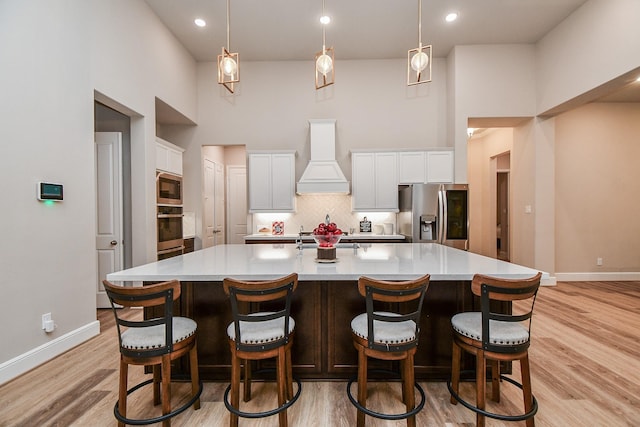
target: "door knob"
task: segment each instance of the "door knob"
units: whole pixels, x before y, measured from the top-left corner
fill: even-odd
[[[109,243],[113,246],[116,246],[117,245],[117,241],[116,240],[113,240]]]

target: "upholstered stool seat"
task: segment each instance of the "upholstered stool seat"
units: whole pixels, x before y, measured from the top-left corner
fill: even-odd
[[[298,285],[298,277],[295,273],[275,280],[255,281],[243,281],[225,277],[223,284],[224,291],[230,298],[233,320],[227,327],[232,363],[231,382],[224,393],[224,403],[230,414],[230,426],[237,427],[239,417],[260,418],[278,414],[280,427],[286,427],[288,423],[286,410],[299,398],[301,391],[301,382],[296,379],[297,391],[293,394],[293,381],[291,351],[295,329],[295,321],[290,315],[292,295]],[[276,377],[278,392],[278,407],[272,410],[261,412],[248,412],[240,410],[239,394],[241,375],[241,365],[244,361],[244,402],[251,400],[251,361],[276,358]],[[274,307],[282,309],[275,311],[260,311],[260,304],[268,304],[270,309]]]
[[[451,320],[453,334],[452,367],[451,381],[447,383],[451,396],[451,403],[455,404],[459,402],[476,413],[476,423],[478,427],[484,427],[486,417],[507,421],[519,421],[526,420],[527,427],[534,427],[534,416],[537,411],[537,402],[532,393],[528,354],[532,313],[541,277],[541,273],[526,279],[504,279],[475,274],[471,284],[472,293],[480,298],[480,312],[457,313]],[[492,400],[500,402],[500,382],[504,380],[523,390],[524,413],[513,415],[490,412],[485,409],[485,392],[487,377],[487,361],[490,365],[492,385]],[[460,362],[463,350],[475,356],[476,400],[475,405],[466,400],[459,394]],[[520,361],[521,370],[521,383],[500,373],[500,362]],[[508,303],[510,307],[512,302],[518,302],[517,312],[512,313],[498,312],[499,303]]]
[[[284,318],[279,318],[258,322],[249,322],[241,321],[239,322],[241,341],[244,344],[257,344],[275,342],[284,338]],[[230,339],[235,341],[236,338],[234,322],[227,327],[227,334]],[[295,320],[289,316],[289,329],[288,334],[293,334],[295,327]],[[250,316],[257,316],[261,317],[275,314],[272,312],[260,312],[250,314]]]
[[[141,328],[129,329],[122,333],[122,347],[131,350],[144,350],[160,348],[165,346],[165,329],[164,325],[155,325]],[[173,343],[174,345],[190,337],[195,334],[197,327],[196,322],[191,319],[182,317],[173,317],[172,327]]]
[[[374,341],[376,344],[383,345],[407,343],[416,340],[416,324],[412,319],[394,323],[377,320],[373,320]],[[351,323],[352,333],[366,340],[368,336],[368,318],[367,313],[362,313],[354,318]],[[374,312],[375,315],[379,315],[391,317],[397,317],[401,315],[390,312]]]
[[[200,397],[203,386],[199,378],[196,339],[197,324],[194,320],[183,317],[173,316],[173,302],[179,298],[181,291],[181,284],[176,280],[139,287],[126,287],[115,285],[105,280],[103,284],[112,306],[116,322],[120,347],[120,365],[119,398],[114,407],[114,413],[119,426],[155,424],[161,422],[166,427],[170,426],[171,418],[183,412],[191,406],[196,410],[200,408]],[[183,405],[172,410],[171,405],[171,361],[189,355],[189,366],[191,377],[191,395]],[[127,418],[127,396],[149,383],[153,383],[153,405],[162,404],[162,416],[144,419]],[[128,388],[128,365],[153,366],[153,378]],[[120,307],[133,307],[154,308],[154,314],[142,320],[130,320],[120,315]]]
[[[529,333],[528,329],[518,323],[490,320],[489,330],[490,328],[489,342],[498,345],[516,345],[526,343],[529,339]],[[457,313],[451,320],[452,326],[455,332],[474,340],[482,341],[482,313],[478,312]]]
[[[398,420],[407,419],[407,426],[416,426],[415,415],[423,408],[426,399],[423,389],[414,381],[414,357],[417,347],[420,330],[419,326],[423,299],[431,278],[427,275],[413,281],[383,281],[365,277],[361,277],[358,282],[359,293],[365,297],[366,311],[352,319],[351,326],[353,344],[358,352],[358,399],[354,398],[351,392],[351,386],[356,379],[351,379],[347,385],[347,394],[350,401],[357,409],[357,426],[361,427],[365,426],[365,415],[387,420]],[[366,406],[367,398],[368,357],[384,360],[400,361],[403,384],[402,391],[406,412],[398,414],[389,414],[374,411]],[[415,405],[415,388],[419,391],[421,398],[419,405]],[[385,310],[374,310],[375,305],[384,306]]]

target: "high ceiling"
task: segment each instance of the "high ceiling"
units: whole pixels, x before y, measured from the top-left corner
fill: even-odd
[[[477,44],[532,43],[537,41],[582,5],[587,0],[422,0],[422,32],[423,44],[432,44],[436,57],[446,57],[454,45]],[[289,60],[312,60],[316,52],[322,49],[322,27],[318,20],[322,14],[322,0],[230,0],[230,25],[231,51],[240,53],[241,60],[256,61]],[[326,29],[326,46],[334,46],[336,59],[385,59],[406,57],[407,51],[418,46],[418,0],[325,0],[325,13],[333,19]],[[197,61],[214,61],[226,41],[226,0],[145,0],[163,22],[191,53]],[[459,19],[450,25],[443,18],[451,11],[459,12]],[[206,21],[208,26],[201,28],[194,26],[194,19],[199,17]]]
[[[422,0],[422,44],[432,44],[435,57],[446,57],[455,45],[527,43],[535,43],[588,0]],[[322,25],[318,22],[322,12],[322,0],[230,0],[230,51],[240,53],[240,61],[313,60],[316,52],[322,49]],[[326,44],[335,48],[336,61],[347,59],[379,59],[406,58],[407,51],[418,46],[418,0],[325,0],[325,14],[333,19],[326,29]],[[226,42],[226,0],[144,0],[197,61],[214,61]],[[600,94],[602,100],[613,102],[640,102],[640,84],[627,84],[628,80],[612,86],[609,92]],[[453,10],[460,15],[454,23],[446,23],[443,17]],[[203,18],[208,25],[201,29],[194,24],[194,18]]]

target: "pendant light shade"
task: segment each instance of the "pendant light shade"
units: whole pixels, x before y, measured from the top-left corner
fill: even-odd
[[[429,82],[431,81],[432,45],[422,46],[421,27],[422,0],[418,0],[419,5],[418,10],[418,48],[412,49],[408,51],[407,62],[407,85],[414,85]]]
[[[317,90],[333,84],[335,79],[334,64],[334,47],[326,48],[325,39],[325,27],[330,22],[330,18],[325,15],[325,4],[323,0],[322,9],[322,16],[320,19],[322,26],[322,38],[323,44],[322,51],[316,53],[315,58],[315,86]]]
[[[227,0],[227,48],[223,47],[220,56],[219,54],[217,59],[218,77],[218,83],[223,85],[230,93],[234,93],[234,84],[240,82],[239,73],[239,53],[230,53],[230,0]]]

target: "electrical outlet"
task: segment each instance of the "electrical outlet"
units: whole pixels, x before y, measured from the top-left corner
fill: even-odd
[[[42,315],[42,329],[45,330],[46,328],[47,322],[52,320],[51,313],[47,313]]]
[[[603,264],[603,258],[599,257],[598,257],[596,261],[597,266],[602,266]]]

